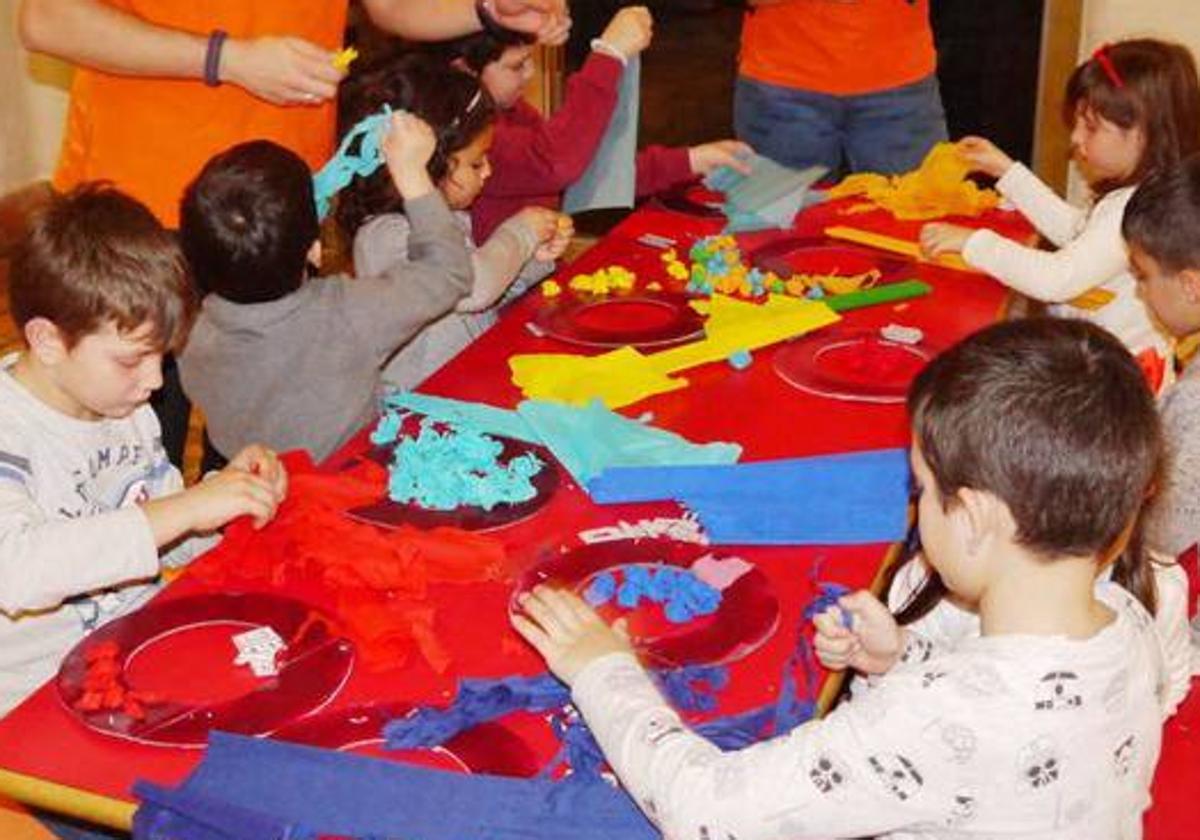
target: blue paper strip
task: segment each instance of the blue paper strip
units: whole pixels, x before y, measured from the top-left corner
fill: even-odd
[[[640,58],[635,56],[628,60],[622,74],[617,103],[599,148],[582,176],[566,190],[563,200],[563,211],[569,214],[595,209],[633,207],[636,194],[636,161],[640,91]]]
[[[644,502],[671,498],[693,509],[713,544],[773,545],[784,544],[854,544],[896,541],[905,535],[908,521],[909,471],[907,452],[902,449],[885,450],[731,465],[615,468],[604,471],[588,485],[594,501],[602,504]]]

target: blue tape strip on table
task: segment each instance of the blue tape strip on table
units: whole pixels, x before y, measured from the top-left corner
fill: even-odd
[[[138,837],[157,840],[295,840],[319,833],[361,838],[403,837],[407,840],[511,840],[516,837],[531,840],[655,840],[660,836],[626,795],[602,780],[561,782],[457,774],[317,748],[213,732],[204,759],[180,787],[172,790],[142,782],[134,788],[144,802],[136,820],[143,828]],[[225,834],[186,833],[190,824],[208,830],[199,820],[186,817],[200,800],[209,808],[203,819],[220,826],[226,813],[248,828],[272,830],[267,833],[248,833],[231,827]],[[155,825],[175,822],[174,834],[155,829]]]
[[[904,448],[823,456],[718,466],[634,467],[608,469],[588,485],[593,500],[601,504],[642,502],[671,499],[684,503],[696,513],[710,540],[716,544],[854,544],[897,541],[906,534],[909,491],[909,464]]]

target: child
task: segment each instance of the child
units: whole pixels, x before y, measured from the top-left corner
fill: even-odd
[[[318,229],[311,172],[295,154],[267,140],[238,145],[212,159],[186,191],[182,203],[181,240],[205,300],[180,362],[183,387],[205,414],[209,436],[218,453],[236,451],[246,440],[261,439],[280,449],[303,448],[319,461],[330,454],[375,416],[381,365],[394,350],[431,321],[449,311],[471,286],[471,266],[457,226],[425,170],[436,143],[431,129],[415,116],[394,114],[384,144],[386,175],[406,201],[412,226],[414,259],[375,276],[354,279],[343,276],[306,278],[306,260],[319,261]]]
[[[237,516],[250,515],[259,526],[271,518],[286,489],[286,474],[271,451],[255,446],[242,451],[225,471],[187,490],[165,454],[157,421],[146,400],[161,384],[161,356],[184,340],[196,303],[176,241],[142,204],[109,187],[92,184],[55,198],[34,222],[11,262],[9,305],[25,347],[0,362],[0,715],[53,675],[62,657],[90,631],[138,606],[156,592],[160,568],[186,564],[200,547],[188,536],[214,530]]]
[[[1052,314],[1088,319],[1112,331],[1141,360],[1157,390],[1159,370],[1169,369],[1172,356],[1167,338],[1153,324],[1137,294],[1119,229],[1123,211],[1136,185],[1152,173],[1170,166],[1200,147],[1200,93],[1194,60],[1185,47],[1141,38],[1104,46],[1075,70],[1068,83],[1063,109],[1064,118],[1072,127],[1072,153],[1098,201],[1089,211],[1067,205],[1024,166],[981,137],[966,137],[957,144],[974,169],[1000,179],[996,186],[1059,250],[1050,252],[1024,247],[992,233],[942,223],[926,224],[921,233],[921,246],[930,255],[961,251],[964,260],[1033,299],[1054,303]],[[1092,289],[1113,297],[1107,304],[1097,298],[1086,304],[1077,297]]]
[[[491,144],[494,110],[489,97],[474,78],[419,53],[408,55],[354,78],[344,97],[351,124],[387,105],[410,111],[430,124],[439,141],[429,164],[429,175],[453,211],[471,256],[474,278],[471,294],[458,303],[454,312],[425,327],[396,353],[384,369],[383,381],[392,387],[413,389],[495,323],[498,308],[552,271],[554,261],[570,242],[573,231],[569,218],[541,207],[525,208],[500,225],[477,250],[471,240],[467,211],[491,174],[487,153]],[[356,180],[339,196],[339,221],[345,231],[354,232],[353,258],[357,274],[373,275],[409,263],[416,251],[410,249],[410,225],[395,189],[379,172],[369,178]]]
[[[649,44],[653,33],[650,12],[643,5],[620,9],[598,39],[592,41],[592,54],[568,81],[561,106],[548,120],[522,98],[533,73],[532,40],[523,34],[495,31],[468,36],[438,47],[449,61],[478,77],[499,108],[492,154],[492,176],[471,211],[475,239],[481,242],[505,219],[527,204],[558,208],[562,191],[583,175],[598,150],[617,103],[620,80],[626,61],[640,54]],[[723,140],[687,148],[647,147],[637,157],[636,195],[645,196],[689,181],[722,165],[749,172],[739,156],[751,151],[743,142]]]
[[[1159,429],[1153,401],[1132,358],[1110,334],[1077,320],[1036,319],[1003,323],[977,333],[939,356],[919,375],[908,397],[913,429],[912,465],[920,490],[917,521],[927,557],[955,597],[978,607],[983,636],[944,646],[899,626],[883,604],[865,590],[849,595],[817,619],[817,652],[826,665],[875,675],[855,697],[788,735],[726,754],[683,726],[631,655],[629,642],[574,595],[541,588],[526,596],[514,624],[572,689],[574,701],[627,790],[667,837],[1010,837],[1109,838],[1138,836],[1161,739],[1158,646],[1150,615],[1132,594],[1116,584],[1093,585],[1098,571],[1126,542],[1161,457]]]
[[[1200,155],[1192,155],[1178,167],[1156,173],[1144,181],[1129,201],[1123,222],[1123,232],[1129,247],[1130,259],[1142,298],[1162,325],[1178,339],[1200,331]],[[1169,464],[1148,516],[1147,539],[1150,548],[1168,557],[1179,557],[1200,544],[1200,366],[1194,360],[1162,398],[1160,407]],[[1192,658],[1200,667],[1200,647]],[[1192,597],[1189,610],[1194,614],[1197,602]]]

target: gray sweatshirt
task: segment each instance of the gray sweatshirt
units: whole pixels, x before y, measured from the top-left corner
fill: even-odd
[[[207,296],[179,363],[184,389],[205,414],[210,440],[228,458],[250,443],[262,443],[278,450],[305,449],[318,461],[328,456],[376,415],[381,364],[427,324],[448,312],[472,287],[472,266],[459,229],[440,195],[435,192],[407,204],[412,229],[409,262],[392,265],[380,276],[312,278],[287,297],[261,304],[237,304],[212,294]]]
[[[1173,558],[1200,540],[1200,362],[1193,361],[1176,383],[1160,398],[1160,409],[1167,452],[1167,463],[1160,490],[1149,513],[1146,535],[1150,547]]]

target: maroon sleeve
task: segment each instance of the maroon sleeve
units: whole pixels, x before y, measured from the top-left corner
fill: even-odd
[[[601,142],[617,102],[622,66],[616,58],[594,52],[586,61],[580,71],[569,78],[561,107],[548,119],[530,119],[528,113],[537,111],[523,101],[516,105],[512,115],[503,115],[497,120],[493,145],[489,155],[493,172],[482,190],[485,196],[534,196],[560,192],[580,177],[590,163]]]
[[[692,180],[696,177],[692,171],[688,147],[649,146],[639,151],[636,158],[636,194],[639,198],[663,191]]]

